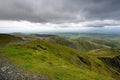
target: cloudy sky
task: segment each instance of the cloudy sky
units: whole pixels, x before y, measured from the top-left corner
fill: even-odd
[[[115,30],[119,32],[120,28],[120,0],[0,0],[0,33],[7,32],[45,32],[49,31],[54,32],[68,32],[75,31],[73,32],[86,31],[99,31],[103,30],[104,31],[108,30],[110,31]]]

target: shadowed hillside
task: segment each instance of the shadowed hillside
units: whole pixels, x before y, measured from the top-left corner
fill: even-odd
[[[22,40],[20,37],[18,37],[6,34],[0,34],[0,47],[4,46],[9,43],[12,42],[16,42]]]

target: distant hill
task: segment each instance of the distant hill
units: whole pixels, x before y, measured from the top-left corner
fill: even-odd
[[[108,48],[100,48],[102,49],[97,49],[89,51],[88,53],[94,56],[99,57],[112,57],[110,58],[120,55],[120,49]]]
[[[14,42],[22,40],[20,37],[15,36],[7,34],[0,34],[0,46],[3,46],[11,42]]]
[[[44,38],[48,38],[57,37],[57,35],[47,34],[34,34],[35,36]]]
[[[103,41],[103,44],[101,43],[96,42],[97,39],[86,38],[72,39],[68,39],[64,37],[54,37],[52,38],[51,38],[47,41],[55,42],[55,43],[70,47],[76,49],[80,51],[85,52],[92,50],[97,49],[108,47],[112,47],[111,46],[104,44],[107,43]],[[99,41],[99,40],[98,39],[98,41]]]

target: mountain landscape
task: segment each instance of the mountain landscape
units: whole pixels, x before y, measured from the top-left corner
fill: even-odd
[[[120,80],[120,0],[0,0],[0,80]]]
[[[113,36],[106,34],[100,36],[93,34],[64,34],[65,35],[57,34],[56,35],[50,34],[39,34],[41,35],[35,34],[24,34],[20,35],[13,33],[15,34],[0,34],[0,58],[1,56],[0,62],[4,62],[4,65],[0,65],[1,70],[0,73],[0,79],[3,80],[13,80],[11,79],[18,80],[68,80],[115,80],[119,80],[120,78],[120,43],[118,39],[120,35]],[[113,40],[113,37],[116,38],[116,40]],[[93,39],[92,35],[93,36],[95,37]],[[71,35],[73,36],[68,36]],[[108,37],[103,37],[106,36]]]

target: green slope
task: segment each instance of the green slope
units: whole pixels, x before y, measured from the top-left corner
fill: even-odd
[[[39,73],[37,74],[48,76],[50,80],[94,80],[119,80],[120,78],[120,73],[118,69],[119,58],[114,58],[117,55],[119,54],[118,49],[108,48],[109,46],[99,44],[90,39],[80,39],[74,40],[56,37],[54,38],[50,38],[32,41],[33,42],[28,42],[24,44],[13,44],[5,46],[0,49],[0,55],[1,57],[6,59],[15,64],[19,67],[32,72],[35,73]],[[17,37],[5,34],[1,34],[1,42],[0,44],[5,45],[9,43],[10,42],[12,42],[22,40],[18,37]],[[117,64],[113,64],[108,61],[115,61],[116,63]],[[112,55],[114,59],[106,59],[106,57],[110,58]],[[114,56],[113,55],[113,53],[117,54]],[[115,67],[114,69],[114,65],[116,65]],[[88,53],[89,50],[89,55]]]
[[[14,42],[22,40],[20,37],[13,36],[8,34],[0,34],[0,47],[4,46],[9,43],[12,42]]]
[[[97,49],[89,51],[88,53],[94,56],[101,57],[114,57],[120,55],[120,50],[119,49],[109,48],[100,48],[102,49]]]
[[[92,55],[96,57],[102,61],[110,67],[113,68],[113,69],[118,71],[119,73],[120,71],[120,50],[119,49],[109,48],[101,48],[103,49],[99,49],[93,50],[88,52],[88,54]]]
[[[110,67],[119,72],[120,72],[120,55],[112,57],[97,57]]]
[[[92,41],[96,39],[86,38],[73,39],[69,39],[62,37],[53,37],[55,38],[50,38],[48,41],[52,42],[66,46],[73,48],[82,52],[86,52],[92,50],[98,49],[102,48],[109,47],[109,46],[97,43],[94,41]]]
[[[2,53],[0,55],[6,58],[15,64],[19,66],[24,69],[29,70],[29,71],[39,73],[37,74],[45,75],[49,76],[50,79],[55,80],[92,80],[113,80],[113,79],[109,77],[114,77],[118,78],[119,76],[119,74],[118,73],[110,68],[109,68],[103,63],[98,59],[94,57],[90,56],[88,56],[85,54],[81,53],[74,49],[64,46],[54,43],[49,43],[51,42],[41,40],[37,40],[30,43],[28,43],[24,45],[14,45],[8,46],[2,49]],[[111,76],[115,73],[117,73],[113,76]]]

